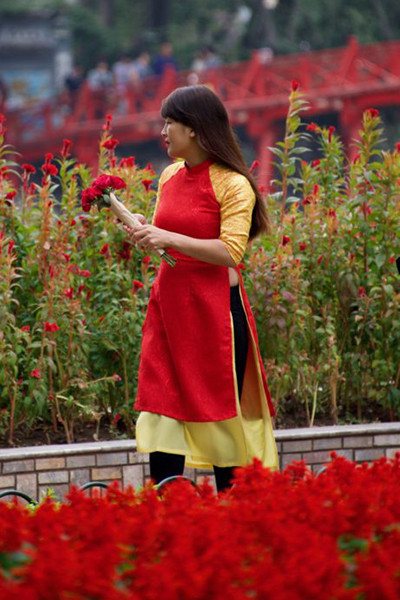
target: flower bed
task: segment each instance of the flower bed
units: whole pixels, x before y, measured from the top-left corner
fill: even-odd
[[[271,473],[257,464],[238,471],[235,488],[218,498],[206,483],[197,489],[186,483],[176,483],[165,491],[163,499],[159,499],[155,490],[149,487],[139,492],[110,489],[105,498],[89,498],[74,489],[64,504],[55,504],[49,499],[34,510],[10,504],[0,504],[0,600],[59,600],[68,598],[83,600],[163,599],[206,600],[260,598],[268,600],[396,600],[400,594],[400,454],[394,459],[359,465],[336,457],[319,476],[312,475],[302,463],[293,463],[282,473]]]

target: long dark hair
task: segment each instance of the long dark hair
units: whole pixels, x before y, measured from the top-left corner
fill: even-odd
[[[197,141],[200,147],[208,154],[209,158],[220,164],[224,165],[241,174],[248,180],[256,196],[256,201],[252,216],[252,220],[249,238],[253,239],[258,233],[270,231],[270,223],[265,205],[257,186],[247,167],[231,126],[227,112],[223,104],[219,98],[211,89],[204,85],[195,85],[175,89],[163,102],[161,110],[162,119],[169,118],[191,128],[195,131]]]

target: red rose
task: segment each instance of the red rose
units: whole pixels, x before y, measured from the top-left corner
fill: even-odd
[[[291,242],[291,238],[289,236],[285,235],[282,238],[282,246],[286,246],[287,244]]]
[[[291,82],[291,87],[292,91],[297,91],[299,87],[299,83],[296,80],[292,79]]]
[[[40,369],[35,369],[31,371],[30,376],[35,378],[40,379],[42,378],[42,374]]]
[[[152,180],[145,179],[141,181],[147,193],[148,192],[149,192],[151,184],[152,184]]]
[[[118,140],[115,138],[110,138],[103,143],[103,147],[109,150],[114,150],[117,145],[119,144],[119,140]]]

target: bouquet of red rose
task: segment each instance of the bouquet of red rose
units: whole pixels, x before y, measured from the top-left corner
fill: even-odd
[[[99,210],[105,207],[110,208],[114,215],[129,228],[133,229],[144,226],[116,197],[113,191],[126,188],[126,183],[121,177],[103,174],[96,178],[90,187],[83,191],[82,196],[82,210],[89,213],[93,205],[97,206]],[[175,266],[176,260],[163,250],[156,250],[164,260],[171,266]]]

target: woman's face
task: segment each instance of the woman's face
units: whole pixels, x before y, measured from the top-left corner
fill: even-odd
[[[166,144],[168,155],[173,158],[181,158],[185,159],[196,144],[194,131],[190,128],[170,118],[166,118],[164,126],[161,132]]]

